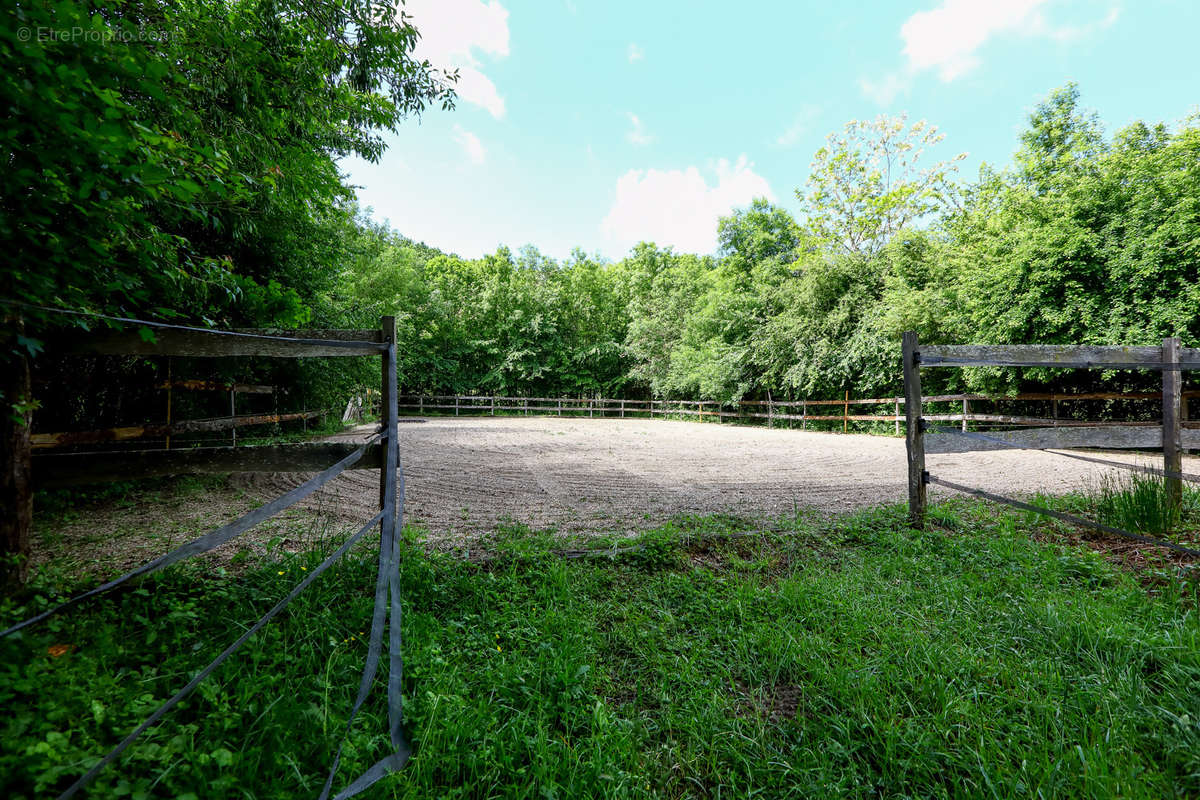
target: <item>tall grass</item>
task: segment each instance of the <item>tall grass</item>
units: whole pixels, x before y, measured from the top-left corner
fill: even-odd
[[[1106,474],[1101,477],[1093,493],[1092,499],[1099,520],[1108,525],[1130,531],[1162,536],[1176,530],[1184,520],[1184,510],[1189,517],[1197,504],[1198,492],[1190,487],[1184,486],[1184,501],[1182,506],[1175,506],[1169,500],[1165,479],[1148,473],[1129,472],[1116,475]]]

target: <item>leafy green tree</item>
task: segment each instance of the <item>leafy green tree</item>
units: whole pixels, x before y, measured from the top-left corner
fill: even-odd
[[[329,279],[328,233],[348,197],[335,161],[349,153],[376,159],[384,148],[381,134],[432,102],[450,103],[449,79],[410,56],[418,35],[392,5],[339,0],[237,0],[233,2],[110,0],[82,4],[40,1],[7,7],[0,36],[0,98],[9,112],[0,147],[6,168],[0,180],[0,281],[5,296],[30,302],[163,317],[210,318],[291,324],[306,320],[305,300]]]
[[[1029,128],[1021,134],[1022,146],[1014,156],[1020,180],[1038,194],[1067,188],[1081,177],[1097,175],[1097,162],[1108,150],[1098,116],[1093,112],[1085,112],[1079,108],[1080,92],[1076,83],[1070,81],[1062,87],[1053,90],[1029,117]]]
[[[805,225],[815,237],[837,251],[862,256],[873,256],[900,230],[920,219],[943,209],[953,198],[952,176],[964,153],[926,167],[918,166],[926,151],[944,139],[935,127],[922,120],[908,127],[905,116],[894,118],[882,116],[873,121],[851,120],[840,134],[830,134],[825,145],[815,153],[805,191],[795,190],[802,207]]]
[[[637,246],[631,256],[623,261],[621,267],[627,285],[633,288],[629,309],[630,319],[625,342],[626,351],[633,362],[629,379],[660,397],[669,394],[679,385],[679,370],[673,366],[673,358],[684,333],[685,323],[697,302],[707,288],[714,262],[710,257],[675,254],[671,248],[658,248],[652,244],[644,243]]]

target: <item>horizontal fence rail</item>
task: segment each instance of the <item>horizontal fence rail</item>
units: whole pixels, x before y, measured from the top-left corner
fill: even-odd
[[[244,384],[236,383],[227,383],[203,380],[176,380],[160,382],[154,388],[163,389],[172,389],[194,391],[211,391],[232,392],[240,394],[274,394],[277,389],[273,386]]]
[[[185,433],[214,432],[249,426],[253,426],[319,418],[328,412],[322,411],[305,411],[281,414],[239,415],[235,417],[220,417],[178,421],[167,424],[128,426],[92,431],[41,433],[31,435],[32,446],[36,450],[67,446],[132,440],[150,437],[170,436]]]
[[[1162,425],[1135,423],[1125,425],[1061,427],[1055,428],[1036,428],[1013,431],[993,431],[985,438],[964,438],[959,431],[932,429],[927,431],[925,439],[926,453],[958,453],[1016,448],[1031,449],[1061,449],[1082,448],[1159,450],[1163,447]],[[1200,449],[1200,430],[1189,429],[1181,432],[1181,445],[1187,449]],[[924,416],[925,421],[934,420],[934,417]]]
[[[1200,349],[1180,348],[1177,358],[1165,361],[1162,347],[1144,346],[1030,345],[923,345],[917,357],[921,367],[965,367],[980,366],[1039,367],[1064,369],[1144,369],[1157,370],[1200,369]]]
[[[66,486],[186,474],[222,474],[246,472],[308,472],[318,470],[356,450],[358,445],[342,442],[303,442],[283,445],[262,445],[242,447],[205,447],[170,450],[135,450],[74,453],[36,453],[32,456],[34,483],[39,488],[61,488]],[[371,445],[362,459],[348,469],[381,469],[381,445]]]

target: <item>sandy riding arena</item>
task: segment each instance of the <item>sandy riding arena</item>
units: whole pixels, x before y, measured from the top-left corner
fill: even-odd
[[[823,433],[657,420],[509,417],[403,419],[399,427],[401,455],[406,481],[405,519],[427,528],[434,542],[489,530],[505,520],[575,532],[619,532],[660,523],[681,514],[729,513],[744,517],[769,517],[809,508],[832,512],[906,500],[905,444],[901,438]],[[1105,468],[1045,453],[1024,451],[928,455],[929,471],[949,480],[1011,496],[1069,491],[1092,484]],[[350,509],[358,516],[378,503],[378,477],[374,470],[346,473],[326,489],[337,497],[316,495],[307,502]],[[265,498],[296,484],[302,475],[271,475],[256,481],[256,488]],[[953,494],[938,487],[929,487],[933,499]],[[337,438],[363,438],[361,432]]]

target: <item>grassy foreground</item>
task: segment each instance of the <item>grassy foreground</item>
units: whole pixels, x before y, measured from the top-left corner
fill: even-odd
[[[1200,797],[1200,638],[1196,583],[1168,573],[1148,585],[1086,550],[1036,542],[1026,517],[960,502],[936,509],[942,526],[923,533],[905,528],[900,509],[890,508],[828,523],[793,519],[784,533],[728,539],[732,521],[705,518],[649,531],[634,553],[568,560],[547,551],[561,542],[517,527],[499,532],[488,562],[475,565],[409,545],[403,567],[407,719],[418,752],[404,772],[384,780],[368,797],[428,798],[725,797]],[[231,577],[187,566],[0,642],[0,795],[38,798],[62,790],[320,561],[305,553]],[[355,691],[363,658],[374,568],[367,545],[325,576],[93,784],[93,797],[316,797]],[[383,703],[378,689],[351,734],[337,787],[386,751]],[[4,624],[43,608],[51,597],[45,588],[0,606]]]

